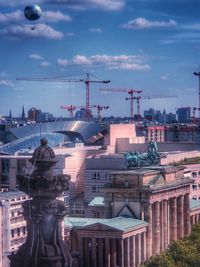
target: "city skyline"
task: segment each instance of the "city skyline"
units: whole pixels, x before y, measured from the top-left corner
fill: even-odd
[[[1,106],[0,114],[7,115],[11,108],[13,116],[20,116],[23,104],[26,111],[33,106],[52,113],[56,116],[66,116],[66,110],[59,109],[61,105],[85,105],[85,83],[54,83],[17,81],[16,77],[72,77],[83,78],[87,72],[97,76],[104,80],[111,80],[111,84],[90,84],[90,104],[110,105],[110,109],[101,114],[108,116],[130,116],[129,102],[124,100],[128,95],[124,93],[107,93],[99,91],[99,88],[130,88],[143,90],[143,96],[158,96],[177,95],[178,98],[141,100],[141,111],[152,107],[156,110],[164,110],[175,113],[177,107],[198,107],[198,79],[193,75],[193,71],[199,71],[199,62],[197,57],[200,47],[200,25],[198,12],[200,4],[193,0],[160,1],[156,0],[149,1],[143,0],[107,0],[101,1],[97,0],[75,1],[38,0],[33,2],[39,4],[42,10],[42,16],[37,22],[31,23],[24,18],[23,11],[25,6],[32,3],[31,1],[1,0],[0,25],[1,44],[0,91]],[[36,30],[30,29],[33,24]]]

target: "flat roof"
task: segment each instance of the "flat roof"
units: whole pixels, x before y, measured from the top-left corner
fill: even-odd
[[[200,201],[192,199],[190,199],[190,209],[194,209],[199,208],[200,210]]]
[[[99,197],[94,197],[90,203],[89,202],[88,206],[97,206],[100,207],[98,206],[104,207],[105,205],[104,201],[104,197],[97,196]]]
[[[10,191],[0,192],[0,200],[12,199],[13,198],[27,196],[24,192],[17,190],[15,191]]]
[[[113,228],[117,230],[118,231],[127,232],[138,228],[147,226],[148,224],[147,222],[133,218],[120,216],[121,217],[117,217],[109,219],[89,218],[83,218],[69,217],[65,217],[64,221],[64,225],[67,227],[72,228],[83,228],[87,226],[91,226],[98,223],[99,224]]]

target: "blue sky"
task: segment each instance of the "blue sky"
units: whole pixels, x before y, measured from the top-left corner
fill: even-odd
[[[115,93],[99,91],[99,88],[127,88],[143,90],[143,96],[167,96],[177,95],[177,98],[141,100],[141,110],[153,108],[175,113],[177,107],[198,107],[198,79],[193,75],[193,71],[198,71],[200,62],[200,20],[199,15],[200,1],[196,0],[80,0],[40,0],[36,1],[16,0],[0,1],[0,92],[0,114],[7,115],[11,109],[14,116],[20,115],[24,104],[25,111],[34,106],[57,116],[65,116],[67,111],[60,109],[60,106],[71,104],[81,106],[85,104],[85,83],[55,83],[24,81],[17,81],[16,77],[65,77],[82,78],[88,72],[102,79],[108,79],[112,82],[107,85],[93,83],[90,87],[90,104],[110,105],[109,110],[105,111],[103,115],[126,116],[130,114],[129,102],[125,100],[127,93]],[[39,4],[43,12],[41,18],[32,24],[24,17],[23,10],[27,4]],[[34,24],[35,30],[30,29]]]

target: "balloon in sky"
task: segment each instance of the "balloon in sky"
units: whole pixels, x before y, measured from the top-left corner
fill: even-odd
[[[30,6],[26,6],[24,10],[24,14],[27,19],[32,21],[36,20],[40,18],[42,12],[40,7],[37,5],[28,5]]]

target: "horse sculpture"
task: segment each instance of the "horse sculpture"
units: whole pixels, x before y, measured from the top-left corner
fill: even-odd
[[[127,167],[140,167],[147,166],[156,165],[160,164],[160,155],[158,152],[158,150],[156,142],[150,142],[146,153],[132,152],[125,152],[124,155],[127,161]]]

